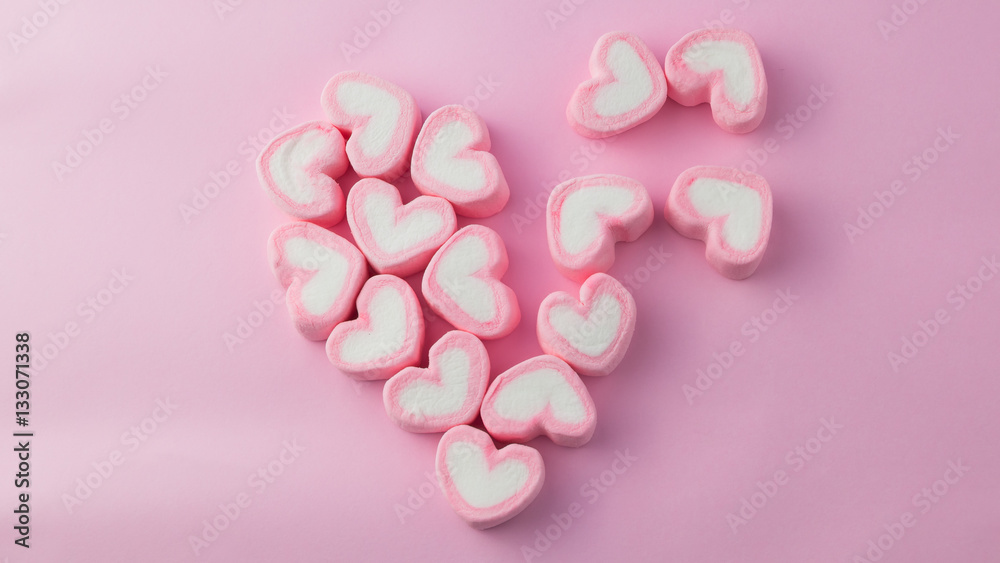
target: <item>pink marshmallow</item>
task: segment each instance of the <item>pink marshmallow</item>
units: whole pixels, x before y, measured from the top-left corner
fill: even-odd
[[[632,128],[650,119],[661,109],[667,98],[667,83],[657,59],[641,39],[633,33],[617,31],[608,33],[599,38],[591,54],[589,65],[592,78],[580,84],[571,98],[566,113],[569,124],[580,135],[591,138],[602,138],[614,135]]]
[[[422,433],[442,432],[459,425],[471,423],[477,417],[489,380],[490,363],[485,346],[474,335],[457,330],[446,333],[430,348],[428,368],[410,367],[404,368],[388,380],[383,390],[383,398],[387,414],[395,422],[406,431]]]
[[[325,340],[336,325],[348,317],[353,308],[355,299],[368,274],[367,265],[362,254],[347,240],[319,226],[304,222],[296,222],[281,226],[272,232],[268,244],[268,256],[271,267],[280,284],[287,289],[286,303],[296,329],[309,340]]]
[[[345,136],[350,135],[346,143],[346,150],[350,163],[360,177],[375,177],[389,182],[401,176],[407,169],[414,141],[421,124],[421,113],[412,96],[401,88],[383,79],[357,71],[340,72],[330,79],[323,90],[321,102],[330,121],[339,128]]]
[[[326,343],[327,357],[340,371],[356,379],[363,380],[386,379],[405,367],[417,365],[424,337],[424,327],[422,310],[415,294],[408,284],[398,277],[387,275],[378,275],[368,279],[357,298],[358,319],[336,325]]]
[[[474,528],[485,529],[498,525],[512,518],[525,509],[539,494],[545,479],[545,467],[540,453],[531,447],[513,444],[497,450],[489,435],[473,427],[464,425],[452,428],[443,435],[439,443],[436,456],[436,474],[444,495],[457,514]]]
[[[759,51],[752,37],[744,31],[733,29],[704,29],[689,33],[669,50],[665,59],[665,73],[669,88],[669,97],[684,106],[692,106],[707,102],[711,104],[714,121],[723,129],[732,133],[746,133],[755,129],[763,120],[767,102],[767,83]]]
[[[313,222],[323,226],[331,226],[341,221],[344,214],[344,195],[336,179],[345,173],[348,163],[344,138],[340,131],[330,123],[314,121],[302,124],[279,134],[261,152],[257,161],[257,172],[261,184],[271,199],[281,210],[294,218]]]
[[[772,195],[767,181],[759,175],[725,167],[701,166],[688,169],[679,176],[672,188],[665,207],[665,217],[674,229],[683,236],[706,241],[706,259],[718,271],[727,277],[738,280],[749,277],[757,268],[767,247],[772,219]]]
[[[575,281],[582,282],[594,273],[607,271],[614,262],[614,246],[617,241],[634,241],[650,227],[654,214],[651,200],[644,186],[636,180],[617,175],[601,174],[571,179],[555,187],[549,197],[546,212],[547,234],[550,253],[557,268],[563,275]]]
[[[469,225],[455,233],[436,253],[425,271],[422,283],[422,293],[432,310],[457,328],[473,334],[483,339],[496,339],[507,335],[514,330],[520,320],[520,311],[515,293],[500,281],[508,266],[508,257],[502,240],[496,232],[482,225]]]
[[[498,213],[506,204],[509,198],[509,188],[498,162],[490,152],[491,142],[485,122],[475,113],[460,105],[450,105],[438,109],[429,115],[417,138],[411,162],[411,178],[421,193],[445,198],[454,205],[456,212],[464,216],[478,218],[487,217]]]
[[[427,196],[420,196],[403,206],[398,190],[392,185],[376,178],[366,178],[357,182],[349,192],[347,200],[347,218],[351,232],[358,246],[376,272],[403,277],[416,273],[425,268],[435,252],[456,230],[456,216],[450,203],[442,198]]]
[[[562,360],[551,355],[541,355],[526,360],[499,375],[488,388],[481,410],[482,420],[488,432],[500,441],[524,442],[544,434],[559,446],[581,447],[590,440],[596,427],[596,408],[585,386],[573,369]]]
[[[634,330],[637,311],[635,301],[627,289],[613,277],[602,273],[597,273],[588,278],[580,288],[580,299],[566,292],[555,292],[545,298],[538,309],[537,332],[540,345],[544,352],[562,359],[580,374],[592,376],[604,376],[614,370],[623,358],[629,346]]]

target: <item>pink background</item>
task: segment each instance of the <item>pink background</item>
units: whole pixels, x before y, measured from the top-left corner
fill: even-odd
[[[10,561],[320,561],[345,560],[518,561],[525,545],[540,552],[530,560],[785,561],[858,561],[882,539],[884,562],[996,561],[1000,498],[997,411],[1000,280],[973,281],[973,300],[948,295],[998,252],[996,154],[1000,7],[988,2],[899,1],[898,28],[884,36],[878,22],[893,17],[892,1],[803,2],[792,0],[562,2],[564,21],[548,21],[559,2],[400,2],[401,10],[348,62],[341,47],[388,5],[386,1],[285,3],[246,0],[220,18],[210,0],[175,3],[70,2],[15,48],[10,40],[41,7],[33,0],[5,2],[0,27],[8,41],[0,54],[2,334],[13,365],[14,333],[30,330],[35,370],[31,378],[31,550],[13,545],[15,440],[9,436],[1,453],[3,532],[0,555]],[[571,450],[537,439],[549,475],[540,497],[513,521],[484,533],[468,528],[428,484],[438,436],[404,433],[383,414],[380,383],[356,384],[330,367],[321,345],[297,336],[282,305],[268,316],[253,313],[278,287],[265,262],[268,232],[285,221],[258,187],[247,136],[269,137],[275,109],[292,114],[294,123],[322,117],[318,97],[327,78],[346,68],[379,74],[411,91],[425,115],[442,104],[468,102],[485,118],[513,194],[507,209],[483,222],[504,236],[511,260],[506,281],[518,294],[525,318],[512,336],[488,344],[495,374],[538,352],[534,315],[544,295],[576,286],[556,273],[544,247],[544,220],[515,224],[559,177],[604,172],[634,176],[646,185],[659,212],[651,229],[635,243],[619,245],[612,275],[632,282],[641,313],[630,352],[614,375],[586,381],[600,414],[597,432],[588,446]],[[579,137],[565,124],[564,107],[575,85],[587,78],[587,57],[598,35],[619,28],[639,33],[660,60],[680,36],[720,17],[758,40],[771,88],[767,117],[756,132],[735,137],[714,126],[708,109],[667,104],[653,120],[605,145]],[[757,273],[742,283],[723,278],[706,265],[703,245],[674,233],[659,213],[679,172],[696,164],[737,165],[767,155],[759,170],[773,186],[775,213],[770,247]],[[898,179],[904,189],[863,234],[850,239],[843,228]],[[735,341],[745,349],[691,405],[683,390]],[[59,181],[52,166],[105,119],[114,129]],[[888,359],[941,308],[949,318],[897,372]],[[933,146],[940,127],[958,134],[919,178],[908,161]],[[120,98],[143,80],[149,66],[167,74],[126,114]],[[950,461],[970,468],[933,503],[920,494],[946,475]],[[553,542],[538,539],[574,502],[584,509]],[[0,393],[1,427],[15,432],[12,376]],[[197,556],[189,540],[215,519],[225,527]],[[781,469],[789,478],[765,504],[754,493]],[[224,338],[248,318],[258,327],[230,351]],[[799,298],[782,314],[765,311],[786,288]],[[730,525],[746,499],[762,504],[744,525]],[[233,176],[222,191],[203,190],[232,161]],[[611,472],[617,451],[635,458],[620,476]],[[885,529],[903,518],[911,525],[892,543]],[[249,502],[231,522],[221,508],[239,499]],[[449,328],[439,319],[429,323],[428,344]],[[772,323],[751,343],[753,317]],[[833,93],[805,110],[813,88]],[[824,418],[842,426],[833,437],[821,430]],[[280,473],[262,488],[252,474]],[[181,205],[204,207],[185,221]],[[285,440],[303,450],[282,456]],[[110,285],[116,271],[134,279]],[[794,448],[812,447],[808,462]],[[796,129],[784,117],[799,110]]]

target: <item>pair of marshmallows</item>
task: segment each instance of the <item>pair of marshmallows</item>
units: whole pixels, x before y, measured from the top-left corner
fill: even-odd
[[[772,200],[769,185],[763,177],[731,168],[699,166],[686,170],[678,177],[667,199],[664,215],[673,228],[683,236],[705,241],[707,261],[718,271],[731,279],[745,279],[753,273],[761,261],[769,239],[772,215]],[[568,278],[580,282],[609,269],[615,261],[615,243],[634,241],[651,226],[654,213],[652,203],[644,186],[636,180],[612,174],[600,174],[570,179],[556,186],[551,193],[546,207],[546,224],[549,250],[556,268]]]
[[[623,132],[648,120],[660,110],[668,97],[686,107],[710,102],[714,120],[721,128],[731,133],[745,133],[757,128],[764,116],[767,98],[767,84],[759,53],[753,38],[743,31],[732,29],[705,29],[689,33],[669,49],[662,68],[652,52],[637,35],[621,31],[611,32],[600,37],[592,52],[589,65],[592,78],[582,83],[575,91],[567,108],[567,120],[580,135],[593,138],[603,138]]]

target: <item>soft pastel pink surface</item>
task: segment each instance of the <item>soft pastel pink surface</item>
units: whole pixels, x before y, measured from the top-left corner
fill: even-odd
[[[16,52],[8,41],[40,7],[34,0],[5,2],[0,28],[9,39],[0,55],[3,187],[0,191],[1,333],[13,365],[15,332],[31,331],[34,357],[71,321],[81,330],[31,378],[31,550],[13,545],[15,438],[4,442],[1,556],[12,561],[327,561],[338,560],[517,561],[531,545],[545,561],[853,561],[907,511],[916,522],[883,556],[883,562],[995,561],[1000,504],[1000,427],[997,422],[1000,279],[989,280],[959,311],[946,296],[1000,249],[996,160],[1000,5],[977,2],[896,2],[918,10],[886,39],[877,24],[894,13],[891,0],[824,2],[747,0],[611,2],[410,2],[348,63],[341,49],[387,2],[260,3],[247,0],[220,19],[214,3],[69,3]],[[704,261],[704,246],[673,232],[660,214],[640,240],[619,247],[611,274],[633,287],[639,314],[632,347],[615,374],[585,380],[600,413],[595,438],[582,449],[566,449],[537,438],[548,476],[539,498],[514,520],[484,533],[465,525],[430,485],[438,436],[404,433],[384,415],[380,383],[359,384],[332,369],[320,344],[300,337],[281,304],[230,351],[225,340],[277,288],[264,255],[268,234],[286,218],[266,199],[242,144],[284,108],[298,122],[324,118],[318,99],[327,78],[349,68],[377,74],[410,90],[425,115],[446,103],[476,102],[512,191],[506,210],[481,222],[503,235],[511,261],[504,281],[516,291],[525,317],[511,337],[487,343],[494,375],[539,352],[533,320],[545,294],[578,288],[556,272],[545,246],[544,192],[564,175],[612,173],[636,177],[648,187],[657,210],[680,171],[697,164],[740,166],[751,154],[768,156],[759,171],[772,185],[775,209],[770,246],[757,273],[741,283],[720,276]],[[564,108],[575,87],[588,77],[587,59],[597,37],[615,28],[637,32],[659,58],[684,34],[720,16],[754,35],[771,85],[767,116],[758,130],[738,137],[716,127],[707,106],[683,108],[671,101],[650,121],[604,144],[577,136],[565,123]],[[58,182],[51,165],[104,118],[115,127],[78,167]],[[951,319],[896,373],[887,357],[940,308]],[[842,227],[898,179],[907,190],[852,243]],[[746,524],[733,530],[726,518],[780,469],[789,479]],[[690,405],[683,390],[735,341],[746,350]],[[63,500],[116,450],[125,461],[70,513]],[[197,556],[189,541],[240,495],[251,502]],[[902,167],[950,127],[959,138],[914,182]],[[149,65],[168,74],[125,119],[111,104],[141,81]],[[181,210],[232,159],[238,173],[203,209],[185,220]],[[742,327],[774,304],[777,289],[799,296],[754,342]],[[957,460],[971,468],[937,503],[913,504]],[[789,461],[823,426],[822,418],[843,426],[808,462]],[[86,305],[122,270],[134,280],[98,313]],[[575,502],[583,509],[550,545],[537,539],[546,529]],[[14,432],[14,377],[8,377],[2,395],[3,429]],[[155,414],[162,420],[143,442],[122,435]],[[815,108],[798,129],[781,120],[811,98]],[[428,320],[427,346],[450,328],[441,320]],[[262,488],[252,476],[270,465],[277,476]],[[407,201],[417,192],[406,179],[399,184]],[[172,415],[157,409],[157,399],[177,405]],[[281,455],[286,441],[305,450]],[[824,103],[813,91],[833,92]]]

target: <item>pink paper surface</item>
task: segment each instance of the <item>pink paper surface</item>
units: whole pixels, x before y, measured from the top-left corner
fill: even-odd
[[[389,1],[288,3],[225,0],[173,3],[14,1],[4,3],[0,26],[8,42],[0,54],[2,330],[9,373],[0,396],[3,547],[5,561],[814,561],[987,562],[1000,560],[1000,433],[997,421],[1000,277],[986,265],[1000,253],[997,179],[1000,6],[991,3],[902,0],[814,2],[788,0],[460,2]],[[257,150],[274,132],[323,116],[318,97],[327,78],[347,68],[377,74],[411,91],[424,115],[447,103],[465,103],[484,117],[512,193],[506,210],[481,222],[504,236],[511,263],[504,281],[516,291],[525,316],[512,336],[488,343],[493,376],[540,351],[533,326],[538,305],[550,291],[578,289],[557,273],[546,250],[543,209],[547,191],[560,179],[592,173],[626,174],[646,184],[658,212],[652,228],[636,242],[619,245],[612,274],[632,289],[640,312],[631,349],[613,375],[585,380],[598,408],[594,440],[577,450],[534,439],[546,465],[547,480],[538,499],[514,520],[484,533],[464,525],[430,481],[439,435],[407,434],[384,415],[380,382],[355,383],[329,365],[321,343],[306,341],[294,331],[264,254],[268,234],[287,219],[266,199],[252,166]],[[604,143],[579,137],[565,122],[565,106],[576,85],[588,78],[587,59],[597,37],[616,28],[638,33],[660,60],[676,39],[715,20],[750,31],[760,47],[770,87],[767,116],[757,131],[736,137],[717,128],[707,105],[686,109],[671,101],[651,121]],[[734,283],[710,269],[701,243],[678,236],[661,217],[668,190],[679,173],[693,165],[745,166],[773,186],[774,220],[769,250],[752,278]],[[15,333],[31,332],[30,413],[27,427],[15,425]],[[15,489],[17,431],[30,431],[30,489]],[[30,493],[30,550],[14,544],[17,493]],[[425,349],[450,328],[444,320],[429,319]],[[398,182],[406,201],[418,195],[408,179]]]

